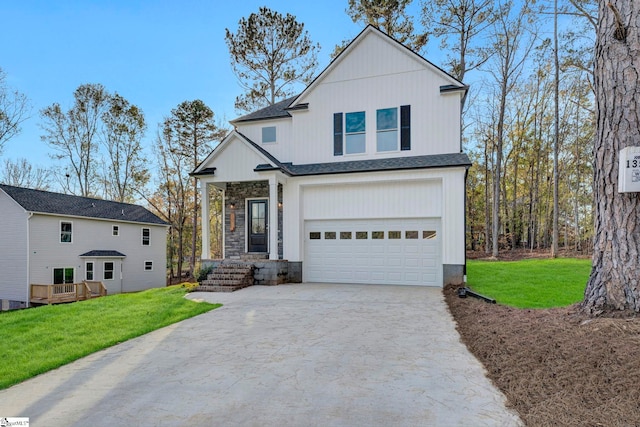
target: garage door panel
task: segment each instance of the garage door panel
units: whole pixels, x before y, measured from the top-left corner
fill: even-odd
[[[306,221],[305,226],[305,244],[304,277],[307,281],[357,283],[408,284],[442,286],[441,243],[439,237],[440,219],[426,219],[362,220],[326,220]],[[312,240],[310,232],[314,232]]]

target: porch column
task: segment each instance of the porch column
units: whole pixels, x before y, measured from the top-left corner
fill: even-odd
[[[269,248],[269,259],[274,260],[278,260],[278,190],[278,183],[276,177],[274,176],[269,178]]]
[[[210,209],[208,186],[207,182],[200,181],[201,193],[201,236],[202,242],[201,255],[201,259],[210,259],[210,219],[209,214],[210,212],[209,207]]]

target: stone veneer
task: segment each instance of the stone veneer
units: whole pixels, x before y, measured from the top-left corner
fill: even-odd
[[[227,184],[225,206],[225,258],[238,259],[245,253],[246,243],[246,198],[269,198],[269,186],[268,181],[252,181],[250,182],[235,182]],[[282,207],[278,206],[278,255],[281,260],[283,257],[283,230]],[[230,205],[232,201],[235,205],[235,231],[231,231],[230,222],[231,212]],[[282,185],[278,184],[278,203],[282,204]]]
[[[242,261],[244,260],[202,260],[202,269],[211,266],[215,268],[221,264],[230,262],[254,266],[254,285],[278,285],[286,283],[302,283],[302,262],[289,262],[285,260],[266,260]]]

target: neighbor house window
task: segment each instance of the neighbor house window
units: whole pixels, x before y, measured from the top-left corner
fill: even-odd
[[[104,280],[113,280],[114,276],[114,262],[104,262],[104,274],[103,276]]]
[[[276,127],[274,126],[271,126],[267,127],[263,127],[262,130],[262,143],[275,143],[276,141]]]
[[[112,235],[115,236],[119,236],[119,226],[117,225],[113,225],[112,230]]]
[[[153,269],[153,262],[151,261],[145,261],[144,264],[144,270],[147,271],[152,271]]]
[[[366,129],[365,111],[359,112],[345,113],[345,148],[344,150],[345,154],[351,154],[364,153],[366,146],[366,137],[365,133]]]
[[[145,246],[149,246],[150,244],[150,229],[148,228],[142,228],[142,245]]]
[[[74,282],[74,268],[53,268],[53,284],[70,284]]]
[[[71,222],[67,222],[61,221],[60,224],[60,242],[65,243],[71,243],[72,241],[72,224]]]
[[[396,108],[377,109],[376,115],[377,145],[377,152],[394,151],[398,151],[398,109]]]
[[[94,263],[92,262],[86,262],[86,267],[85,278],[90,281],[94,280]]]

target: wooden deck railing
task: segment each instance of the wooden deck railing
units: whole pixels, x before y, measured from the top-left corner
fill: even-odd
[[[53,304],[79,301],[107,295],[107,291],[103,283],[99,281],[84,281],[79,283],[63,284],[30,284],[30,303]]]

